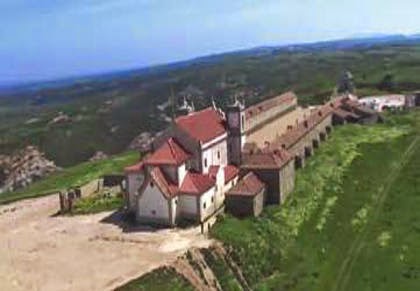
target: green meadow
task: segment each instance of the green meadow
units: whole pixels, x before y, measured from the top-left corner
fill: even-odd
[[[420,144],[419,139],[420,113],[416,112],[409,115],[391,116],[386,123],[373,126],[350,125],[336,129],[331,139],[321,147],[303,170],[298,173],[295,190],[283,206],[274,206],[267,209],[261,218],[241,220],[230,217],[223,219],[212,232],[215,237],[234,248],[234,254],[253,288],[259,290],[420,290],[420,231],[418,227],[420,212],[415,209],[420,200],[419,181]]]

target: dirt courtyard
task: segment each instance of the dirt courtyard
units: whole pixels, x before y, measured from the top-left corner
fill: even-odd
[[[207,247],[211,242],[199,233],[199,228],[187,229],[141,230],[124,231],[122,227],[118,225],[110,212],[93,215],[68,217],[53,217],[58,209],[58,197],[54,195],[46,197],[18,202],[6,205],[0,206],[0,290],[110,290],[130,280],[159,266],[173,261],[191,247]]]

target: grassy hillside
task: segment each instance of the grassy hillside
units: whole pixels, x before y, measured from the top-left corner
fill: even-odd
[[[101,176],[105,174],[123,173],[123,168],[134,163],[139,159],[139,154],[136,152],[128,152],[108,158],[108,159],[92,162],[85,162],[75,166],[67,168],[59,172],[37,182],[22,190],[0,194],[0,203],[6,203],[26,198],[36,197],[56,192],[60,190],[64,190],[72,186],[81,185]]]
[[[305,169],[298,174],[296,189],[283,207],[270,207],[260,219],[238,220],[229,216],[216,226],[213,233],[217,238],[234,247],[235,253],[250,283],[258,290],[418,290],[420,286],[417,275],[420,267],[420,255],[419,248],[420,234],[416,229],[416,223],[420,218],[420,214],[415,208],[419,198],[417,189],[420,170],[417,157],[420,150],[419,134],[420,116],[419,112],[409,116],[392,118],[387,124],[372,127],[350,126],[337,129],[329,142],[321,147]]]
[[[284,205],[267,207],[261,217],[238,220],[228,215],[216,224],[211,235],[233,248],[232,256],[241,268],[248,282],[254,290],[349,290],[420,290],[420,233],[418,223],[420,219],[419,205],[420,147],[420,111],[404,115],[389,116],[386,123],[372,126],[350,125],[336,128],[331,138],[319,148],[303,170],[298,171],[295,191],[289,197]],[[210,266],[218,277],[223,290],[239,290],[238,282],[223,262],[212,262]],[[135,281],[138,288],[148,286],[146,281],[139,279]],[[175,274],[165,280],[174,280],[174,276],[180,279]]]
[[[8,153],[27,144],[35,144],[60,166],[74,165],[87,159],[100,149],[110,154],[122,152],[135,136],[144,131],[156,131],[168,126],[161,114],[170,115],[170,107],[160,111],[156,106],[167,101],[172,88],[175,95],[192,94],[197,108],[210,104],[209,96],[215,96],[217,102],[223,106],[229,103],[232,95],[238,92],[245,92],[248,105],[271,95],[289,90],[295,90],[301,98],[301,103],[318,103],[330,95],[342,71],[348,69],[353,72],[358,90],[361,95],[384,92],[385,88],[379,86],[386,74],[392,74],[392,82],[386,89],[395,92],[401,92],[419,89],[420,83],[417,77],[420,67],[420,45],[390,45],[374,46],[335,51],[335,50],[307,48],[303,50],[270,49],[226,54],[213,58],[197,60],[183,64],[132,72],[102,80],[81,80],[67,87],[44,89],[0,97],[0,153]],[[72,118],[72,122],[60,124],[48,124],[61,110]]]

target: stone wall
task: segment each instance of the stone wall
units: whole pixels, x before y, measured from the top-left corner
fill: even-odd
[[[332,116],[331,114],[327,116],[309,132],[303,136],[300,140],[287,149],[291,154],[295,156],[295,161],[301,161],[301,166],[303,166],[306,158],[312,156],[314,150],[320,143],[323,138],[322,136],[327,137],[329,133],[332,129]]]
[[[254,196],[250,196],[244,195],[245,196],[235,195],[226,195],[226,199],[225,202],[226,206],[226,210],[230,213],[238,217],[255,216],[259,216],[263,209],[264,205],[264,201],[265,189],[262,189],[258,194]]]
[[[289,125],[295,125],[297,120],[301,119],[301,109],[297,109],[287,112],[283,115],[268,121],[268,122],[252,129],[247,132],[246,137],[246,143],[255,143],[259,147],[263,147],[265,142],[270,142],[285,133]],[[265,112],[260,114],[266,114]]]
[[[295,169],[294,160],[292,160],[280,170],[280,188],[281,198],[280,196],[281,203],[283,203],[290,193],[293,191],[295,183]]]
[[[281,200],[280,185],[280,174],[278,169],[259,169],[255,168],[257,169],[252,169],[252,170],[258,177],[262,182],[266,184],[266,196],[265,203],[268,204],[280,204]]]

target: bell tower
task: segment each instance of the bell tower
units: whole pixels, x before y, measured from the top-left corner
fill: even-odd
[[[243,147],[245,143],[245,108],[244,103],[239,101],[235,95],[234,103],[228,106],[226,112],[226,116],[229,134],[228,139],[228,154],[229,162],[236,165],[240,165],[241,161],[241,154]]]

